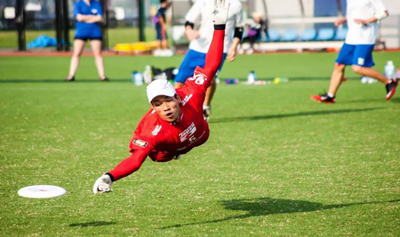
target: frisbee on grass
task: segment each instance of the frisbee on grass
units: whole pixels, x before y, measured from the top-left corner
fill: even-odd
[[[18,191],[18,194],[23,197],[30,198],[50,198],[62,196],[66,194],[66,190],[63,188],[58,186],[50,185],[32,185],[34,186],[29,186],[22,188]]]

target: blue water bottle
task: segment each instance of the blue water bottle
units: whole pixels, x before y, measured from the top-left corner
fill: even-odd
[[[142,86],[143,84],[143,77],[142,73],[135,71],[132,74],[132,79],[133,83],[137,86]]]

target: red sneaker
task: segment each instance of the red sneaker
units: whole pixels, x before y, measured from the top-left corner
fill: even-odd
[[[335,97],[331,97],[326,94],[328,93],[323,93],[325,94],[317,95],[312,95],[311,98],[312,99],[318,102],[321,102],[331,104],[335,103]]]
[[[398,80],[394,79],[392,79],[392,81],[390,83],[386,84],[386,89],[387,93],[386,96],[386,100],[388,100],[395,94],[396,88],[398,84]]]

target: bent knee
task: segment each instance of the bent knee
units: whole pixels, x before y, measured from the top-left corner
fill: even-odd
[[[360,74],[362,73],[363,67],[357,65],[353,65],[352,68],[352,69],[355,73]]]
[[[334,69],[337,71],[343,71],[345,69],[346,65],[342,64],[336,63]]]

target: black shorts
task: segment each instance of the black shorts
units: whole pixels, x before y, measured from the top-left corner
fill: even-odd
[[[75,35],[74,39],[76,40],[77,39],[82,40],[86,42],[87,40],[91,40],[89,41],[94,40],[98,40],[102,41],[102,37],[76,37]]]

